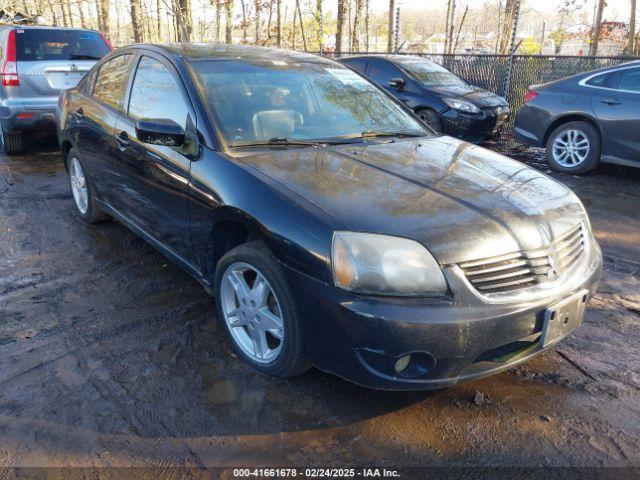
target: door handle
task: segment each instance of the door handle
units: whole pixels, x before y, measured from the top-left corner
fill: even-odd
[[[603,103],[609,105],[618,105],[622,103],[618,100],[613,98],[607,98],[609,99],[604,99],[600,101]]]
[[[121,131],[116,137],[117,145],[118,143],[118,148],[122,151],[126,150],[130,145],[130,140],[127,133],[125,131]]]

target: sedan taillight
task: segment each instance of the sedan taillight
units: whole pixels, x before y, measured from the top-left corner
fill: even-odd
[[[530,90],[526,92],[524,96],[524,102],[527,103],[532,100],[536,98],[538,94],[537,92]]]

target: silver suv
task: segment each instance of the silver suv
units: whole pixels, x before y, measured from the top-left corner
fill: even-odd
[[[19,26],[1,26],[0,31],[1,62],[0,67],[0,138],[5,153],[18,153],[24,149],[23,133],[31,131],[48,131],[55,132],[55,111],[60,90],[74,87],[93,64],[112,49],[108,41],[99,33],[91,30],[53,27]]]

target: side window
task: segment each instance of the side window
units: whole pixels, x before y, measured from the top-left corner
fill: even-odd
[[[179,87],[171,73],[163,64],[153,58],[144,56],[139,63],[132,87],[129,104],[129,116],[135,119],[147,118],[154,119],[171,119],[185,129],[188,110]]]
[[[367,65],[367,60],[358,58],[359,59],[355,59],[351,60],[345,62],[346,65],[353,69],[362,74],[365,74],[366,69]]]
[[[393,78],[399,77],[404,78],[404,76],[395,66],[388,62],[380,60],[372,60],[369,61],[369,71],[368,76],[376,83],[384,87],[388,86],[389,81]]]
[[[124,112],[124,99],[132,55],[130,54],[123,54],[108,61],[101,66],[98,72],[93,91],[93,96],[114,108]]]
[[[636,92],[640,92],[640,68],[632,68],[621,71],[621,76],[619,84],[617,89]]]
[[[620,77],[620,71],[615,71],[613,72],[605,73],[601,75],[596,76],[586,82],[587,85],[596,87],[607,88],[616,88]]]

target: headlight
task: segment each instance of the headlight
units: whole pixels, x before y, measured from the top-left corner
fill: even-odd
[[[480,113],[480,109],[475,105],[473,103],[458,99],[452,98],[444,98],[443,101],[451,108],[462,112],[469,113]]]
[[[430,296],[444,296],[448,290],[441,268],[431,254],[418,242],[403,238],[376,234],[349,232],[335,232],[333,237],[332,254],[332,264],[335,285],[343,289],[359,293],[407,296],[411,295]]]

